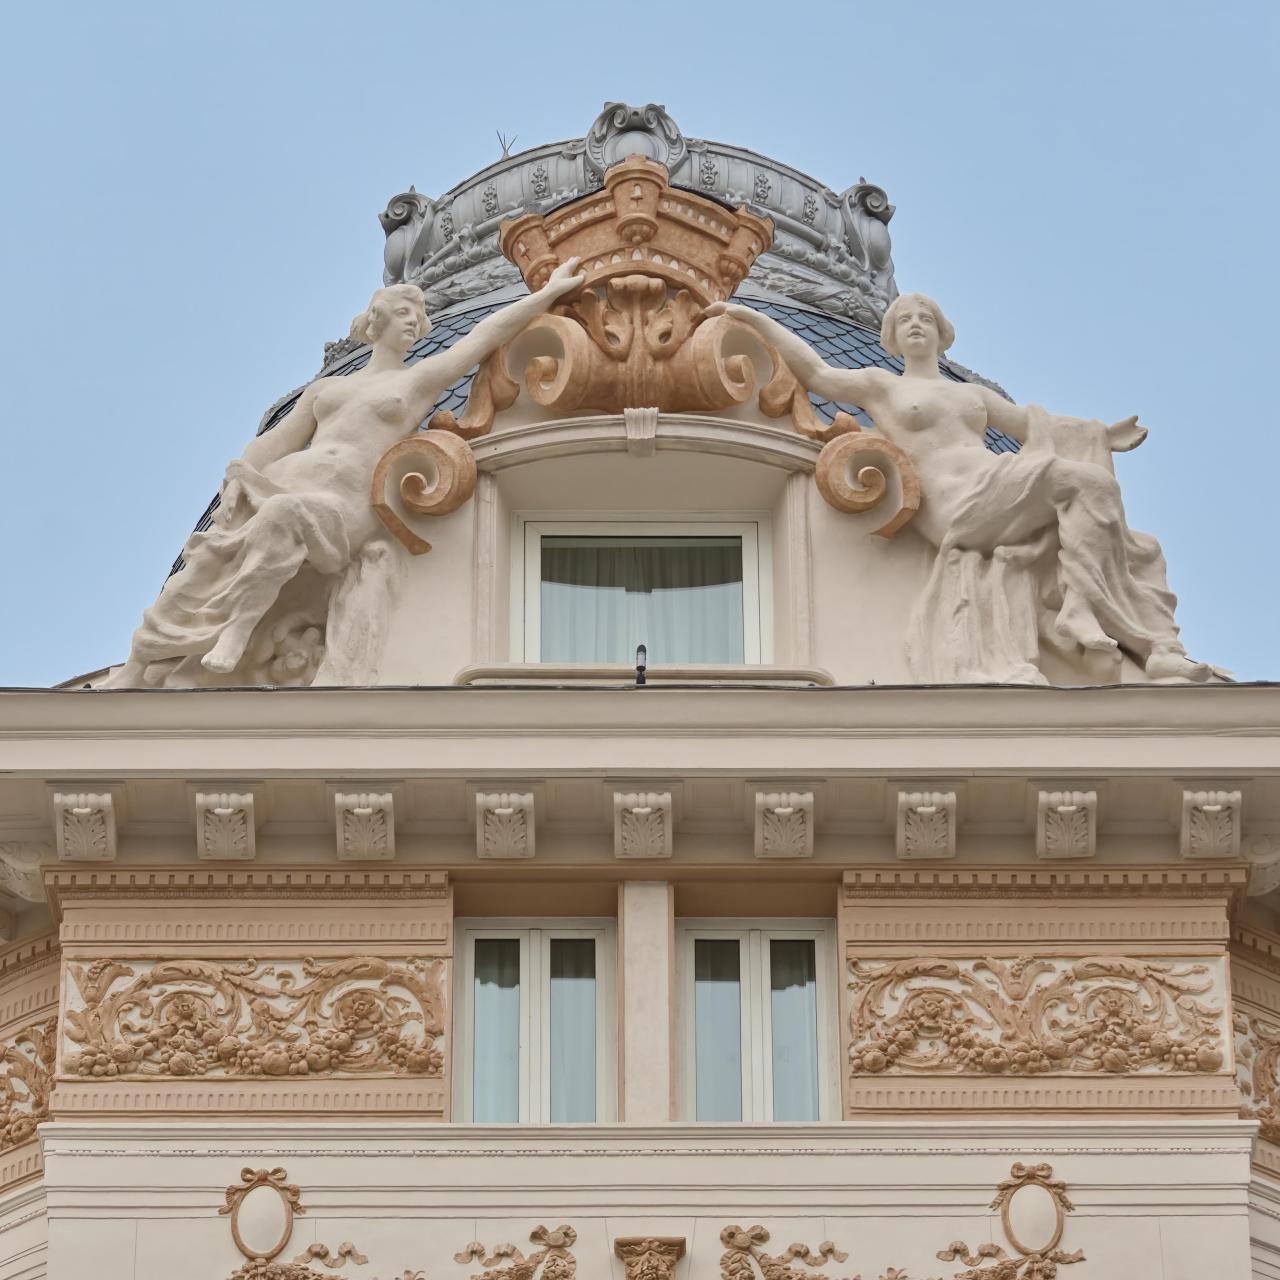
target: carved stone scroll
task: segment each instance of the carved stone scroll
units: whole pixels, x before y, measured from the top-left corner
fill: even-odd
[[[307,960],[266,965],[253,961],[176,960],[139,964],[137,968],[112,960],[65,964],[70,986],[64,997],[62,1073],[83,1078],[300,1077],[320,1075],[443,1076],[441,1041],[445,1025],[444,962],[411,959],[398,964],[371,956],[322,962]]]
[[[904,451],[877,433],[855,430],[838,435],[826,444],[819,456],[815,472],[815,482],[824,499],[837,510],[853,514],[871,510],[884,500],[889,484],[882,468],[887,461],[896,471],[901,489],[901,497],[897,510],[873,533],[887,540],[908,524],[919,510],[921,499],[920,483],[914,464]]]
[[[474,493],[477,476],[475,458],[469,445],[452,431],[429,431],[416,433],[396,443],[382,455],[375,468],[371,484],[371,504],[380,521],[411,554],[419,555],[431,550],[431,544],[414,532],[397,510],[387,492],[389,481],[397,474],[400,502],[414,515],[438,517],[448,514],[463,505]]]
[[[955,960],[932,955],[891,962],[850,960],[850,1068],[853,1075],[967,1073],[1020,1076],[1050,1073],[1090,1073],[1120,1075],[1217,1073],[1226,1059],[1224,1018],[1221,1006],[1205,998],[1214,991],[1214,977],[1208,965],[1101,956],[1072,960],[1035,958]]]
[[[805,389],[801,386],[792,371],[773,346],[765,343],[772,365],[770,378],[759,394],[758,403],[761,410],[767,417],[780,418],[790,414],[793,429],[805,437],[825,444],[844,434],[860,431],[860,426],[850,414],[839,410],[831,424],[823,423]]]
[[[1240,1113],[1243,1118],[1257,1120],[1260,1126],[1259,1138],[1280,1147],[1280,1024],[1241,1012],[1234,1015],[1233,1024],[1235,1038],[1237,1082],[1244,1100]]]
[[[460,418],[447,410],[441,410],[431,417],[430,425],[432,429],[447,431],[467,440],[488,434],[498,413],[510,407],[518,397],[519,385],[510,375],[507,368],[507,347],[503,346],[482,362],[471,382],[467,401]]]

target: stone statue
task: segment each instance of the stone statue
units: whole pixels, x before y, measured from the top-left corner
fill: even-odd
[[[731,315],[774,345],[802,386],[834,402],[863,408],[886,438],[907,453],[918,473],[923,501],[913,525],[938,550],[933,569],[909,627],[906,652],[915,678],[928,681],[1047,683],[1040,665],[1042,643],[1101,679],[1119,679],[1121,653],[1130,655],[1152,680],[1207,681],[1215,673],[1189,658],[1180,642],[1161,552],[1155,538],[1129,529],[1109,454],[1137,447],[1147,434],[1134,417],[1112,425],[1054,416],[1035,406],[1017,406],[985,386],[948,380],[940,373],[939,357],[954,341],[954,330],[935,302],[919,293],[899,296],[884,314],[880,343],[906,363],[902,376],[879,368],[852,370],[830,367],[800,338],[751,307],[716,303],[707,313]],[[984,432],[991,426],[1024,444],[1015,454],[997,454],[984,447]]]
[[[415,431],[443,391],[582,283],[575,258],[557,268],[542,288],[492,314],[451,347],[407,366],[405,354],[431,328],[421,290],[415,285],[395,285],[377,290],[355,328],[374,347],[368,365],[349,376],[319,378],[308,385],[289,414],[274,429],[259,435],[227,469],[213,526],[192,535],[184,549],[185,568],[171,577],[134,635],[129,659],[103,682],[103,686],[190,685],[217,683],[273,683],[290,669],[314,675],[314,683],[369,683],[375,678],[381,635],[402,558],[370,504],[370,483],[376,464],[387,448]]]

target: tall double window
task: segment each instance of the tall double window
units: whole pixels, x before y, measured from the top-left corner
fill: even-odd
[[[835,995],[833,942],[829,922],[731,922],[686,920],[679,923],[678,936],[682,1117],[705,1121],[803,1121],[830,1118],[838,1114],[834,1064]]]
[[[515,616],[519,619],[518,645],[528,663],[633,663],[637,646],[644,644],[653,665],[757,663],[770,660],[768,628],[761,606],[762,560],[769,553],[758,522],[588,521],[523,521],[523,574],[516,582]]]
[[[614,1118],[613,989],[614,928],[612,922],[539,922],[535,927],[522,922],[460,921],[458,936],[461,954],[456,1002],[455,1109],[460,1119],[484,1123],[552,1122],[573,1124]]]

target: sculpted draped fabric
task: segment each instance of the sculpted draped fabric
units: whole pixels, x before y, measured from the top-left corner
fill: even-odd
[[[1075,639],[1063,633],[1057,619],[1063,608],[1089,612],[1100,631],[1131,653],[1143,657],[1176,638],[1175,598],[1168,588],[1164,558],[1155,538],[1128,528],[1104,422],[1051,415],[1038,406],[1027,406],[1027,442],[1018,454],[995,455],[966,495],[961,496],[909,625],[907,651],[913,675],[928,682],[972,681],[1044,683],[1037,664],[1041,641],[1069,652]],[[1062,457],[1089,464],[1097,474],[1066,494],[1054,482],[1053,463]],[[1033,536],[993,546],[1014,515],[1039,512],[1049,523]]]

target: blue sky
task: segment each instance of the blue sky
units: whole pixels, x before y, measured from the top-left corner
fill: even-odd
[[[375,214],[409,182],[433,196],[498,156],[495,130],[518,135],[517,148],[582,135],[605,99],[664,103],[686,134],[745,145],[811,173],[839,191],[863,174],[890,192],[898,284],[937,296],[958,328],[954,357],[1000,381],[1019,399],[1110,421],[1138,411],[1152,436],[1118,465],[1132,524],[1162,539],[1189,649],[1250,679],[1280,678],[1276,573],[1278,189],[1280,6],[1274,3],[973,3],[635,4],[476,5],[285,3],[5,4],[1,66],[0,348],[8,365],[0,419],[0,545],[4,546],[0,685],[49,684],[125,656],[130,633],[223,473],[273,399],[316,373],[325,340],[341,337],[380,279],[382,238]]]

